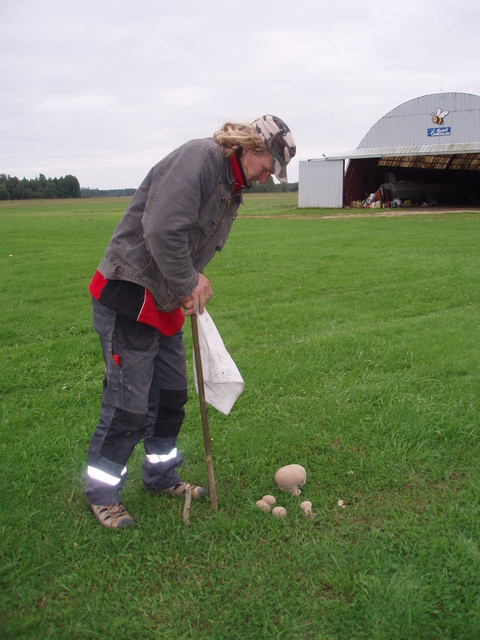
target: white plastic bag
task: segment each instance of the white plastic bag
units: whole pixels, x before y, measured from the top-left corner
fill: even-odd
[[[222,339],[209,313],[205,309],[202,315],[197,314],[197,321],[200,351],[204,381],[205,401],[223,414],[228,415],[244,387],[244,382],[235,363],[226,349]],[[195,353],[193,353],[194,377],[196,389],[198,394],[198,384],[195,361]]]

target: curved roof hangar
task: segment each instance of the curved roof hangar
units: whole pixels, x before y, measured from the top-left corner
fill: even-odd
[[[440,183],[454,185],[457,199],[480,199],[480,96],[463,93],[440,93],[427,95],[405,102],[382,117],[368,132],[355,150],[341,156],[329,156],[328,160],[349,159],[344,181],[344,203],[348,205],[355,200],[362,200],[370,193],[376,190],[385,180],[386,175],[394,176],[396,181],[421,181],[425,183]]]

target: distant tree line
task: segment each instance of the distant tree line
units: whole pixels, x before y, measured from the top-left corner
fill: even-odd
[[[47,178],[42,174],[33,179],[22,179],[2,173],[0,177],[0,200],[14,200],[67,198],[130,197],[136,192],[134,188],[104,190],[85,188],[81,188],[78,180],[73,174],[58,178]],[[298,191],[298,183],[276,184],[271,175],[264,186],[259,182],[254,182],[249,190],[254,193],[291,192]]]
[[[0,200],[24,200],[40,198],[54,199],[57,198],[81,198],[82,196],[78,179],[72,175],[68,175],[58,178],[47,178],[42,174],[35,178],[29,180],[25,178],[22,179],[4,174],[0,174]]]
[[[82,197],[89,198],[112,197],[124,197],[126,196],[131,197],[135,192],[135,188],[119,189],[103,190],[88,188],[81,188]]]
[[[257,193],[266,192],[264,193],[275,192],[294,192],[298,191],[298,183],[278,184],[274,183],[273,179],[271,176],[265,185],[263,185],[259,182],[253,183],[250,189],[250,192]],[[87,198],[112,197],[132,197],[136,190],[132,188],[124,189],[118,189],[104,190],[88,188],[81,188],[82,197]]]
[[[271,175],[264,186],[261,182],[254,182],[249,191],[254,193],[291,192],[298,192],[298,182],[283,184],[285,183],[276,184]],[[87,188],[81,188],[82,196],[86,198],[107,197],[131,197],[135,193],[135,189],[123,189],[103,190]]]
[[[298,182],[294,183],[275,183],[272,176],[270,176],[264,186],[260,181],[258,181],[253,183],[250,188],[250,192],[256,193],[260,193],[264,192],[266,193],[283,192],[294,192],[298,191]]]

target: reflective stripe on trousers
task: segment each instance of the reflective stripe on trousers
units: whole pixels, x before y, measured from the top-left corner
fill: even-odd
[[[94,480],[101,482],[110,486],[116,486],[122,481],[122,477],[128,472],[126,466],[122,471],[120,477],[116,477],[98,468],[89,465],[87,468],[87,473],[88,477]]]
[[[153,454],[147,454],[146,457],[149,463],[154,464],[163,463],[169,461],[177,456],[177,448],[174,448],[170,453],[165,455]]]

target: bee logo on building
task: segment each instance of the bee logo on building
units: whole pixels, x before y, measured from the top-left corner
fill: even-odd
[[[433,124],[440,125],[440,126],[444,124],[444,118],[448,115],[449,111],[447,110],[443,110],[439,107],[436,112],[437,113],[432,113],[432,120]]]

